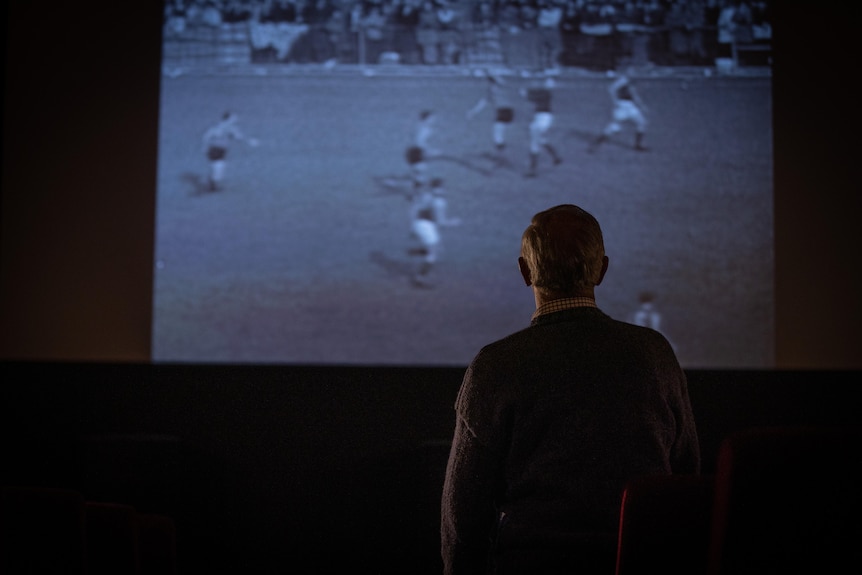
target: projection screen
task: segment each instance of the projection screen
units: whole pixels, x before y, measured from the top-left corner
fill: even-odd
[[[774,245],[771,32],[768,1],[748,4],[747,14],[712,9],[701,1],[654,3],[626,11],[619,2],[324,1],[314,2],[165,3],[158,143],[152,346],[153,362],[251,363],[337,365],[465,365],[484,344],[527,326],[535,303],[516,270],[521,234],[534,213],[557,204],[574,203],[593,213],[602,225],[610,268],[597,293],[597,305],[611,317],[651,326],[669,338],[685,368],[753,369],[774,367]],[[413,225],[419,204],[430,196],[446,208],[430,232]]]

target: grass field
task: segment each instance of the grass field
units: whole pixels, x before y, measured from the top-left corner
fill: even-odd
[[[593,155],[586,148],[610,118],[607,77],[560,77],[554,98],[555,123],[549,135],[565,161],[556,168],[543,156],[538,178],[526,179],[528,102],[519,103],[505,154],[511,165],[495,167],[490,160],[492,109],[468,121],[464,113],[484,93],[482,80],[471,77],[370,77],[344,74],[326,76],[184,76],[163,79],[158,176],[153,358],[157,361],[258,363],[404,365],[465,365],[482,345],[527,325],[534,307],[530,291],[521,281],[516,268],[520,235],[533,213],[559,203],[575,203],[592,212],[602,224],[611,268],[597,292],[598,305],[611,316],[626,320],[637,306],[639,292],[652,291],[663,317],[662,330],[675,345],[682,365],[691,368],[757,368],[773,366],[773,255],[771,79],[747,77],[640,78],[637,85],[649,108],[648,152],[632,150],[632,131],[624,131]],[[409,255],[408,203],[404,196],[381,184],[382,179],[407,175],[404,157],[420,109],[434,109],[439,119],[432,142],[445,156],[429,163],[430,173],[445,179],[451,215],[462,219],[462,226],[443,229],[444,249],[428,290],[414,287],[409,280],[416,263]],[[207,170],[200,135],[228,109],[238,112],[243,132],[261,140],[256,149],[237,142],[230,150],[224,190],[204,193],[199,185]],[[514,77],[509,84],[516,89],[526,81]]]

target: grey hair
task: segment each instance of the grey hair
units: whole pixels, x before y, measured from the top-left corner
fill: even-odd
[[[539,289],[572,297],[585,289],[592,288],[600,282],[605,253],[601,228],[597,220],[589,213],[575,205],[563,204],[536,214],[522,236],[521,255],[530,269],[532,284]]]

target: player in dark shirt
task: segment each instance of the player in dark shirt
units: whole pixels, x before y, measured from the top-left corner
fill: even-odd
[[[487,106],[494,106],[495,116],[492,131],[492,139],[496,150],[501,153],[506,145],[505,137],[507,128],[514,120],[514,111],[507,92],[504,81],[500,76],[489,72],[487,76],[487,94],[479,99],[476,103],[466,114],[467,119],[471,119]]]
[[[556,86],[553,78],[545,78],[541,85],[521,91],[522,95],[534,105],[534,115],[529,127],[530,133],[530,166],[526,177],[535,177],[537,173],[539,154],[544,149],[552,158],[554,165],[560,164],[562,160],[553,146],[548,142],[547,135],[553,123],[552,104],[552,89]]]

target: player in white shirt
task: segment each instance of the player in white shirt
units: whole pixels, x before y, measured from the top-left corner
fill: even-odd
[[[447,213],[448,203],[446,199],[442,179],[436,178],[430,182],[430,186],[421,188],[413,199],[410,208],[411,234],[419,243],[420,247],[410,250],[409,254],[420,256],[420,263],[418,268],[411,278],[414,285],[421,287],[428,287],[427,278],[429,273],[439,257],[441,239],[440,228],[446,226],[456,226],[460,224],[460,219],[448,217]]]
[[[529,127],[530,137],[530,166],[526,176],[534,178],[537,174],[538,161],[540,152],[544,150],[550,155],[555,165],[561,164],[562,160],[553,146],[549,143],[547,135],[553,123],[552,104],[552,91],[556,84],[552,78],[547,77],[537,86],[521,91],[522,95],[534,105],[534,115]]]
[[[226,159],[230,143],[234,140],[245,141],[252,146],[258,146],[258,141],[254,138],[247,138],[238,127],[238,115],[230,111],[226,111],[220,121],[206,130],[202,139],[203,149],[209,163],[209,172],[207,180],[207,188],[211,191],[218,191],[224,179],[226,168]]]
[[[416,127],[415,137],[412,145],[405,150],[405,157],[410,169],[410,175],[415,189],[427,184],[428,174],[427,162],[429,158],[439,155],[438,151],[430,147],[429,141],[434,131],[436,117],[432,110],[423,110],[420,114],[418,123]]]
[[[628,73],[622,73],[609,85],[609,91],[613,106],[611,120],[606,126],[602,133],[590,146],[589,151],[594,152],[613,135],[620,132],[625,123],[633,124],[635,131],[634,149],[644,152],[643,139],[647,125],[645,114],[646,108]]]

